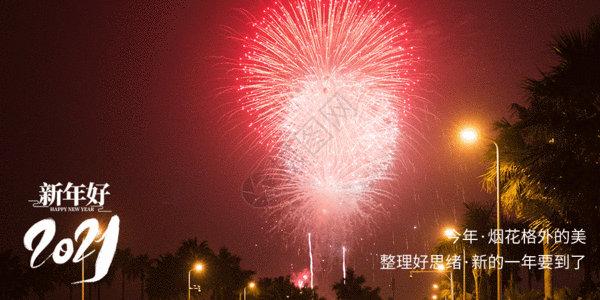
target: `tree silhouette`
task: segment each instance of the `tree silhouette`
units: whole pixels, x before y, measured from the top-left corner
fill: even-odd
[[[148,273],[146,291],[149,299],[168,299],[187,296],[188,290],[188,273],[194,286],[199,282],[202,289],[200,293],[194,291],[192,295],[196,298],[200,296],[206,298],[209,294],[211,299],[230,300],[238,299],[238,295],[245,285],[250,281],[253,271],[243,270],[240,266],[241,258],[230,253],[225,247],[221,248],[218,255],[213,254],[206,241],[199,243],[196,238],[183,241],[181,245],[177,250],[175,255],[168,253],[155,260]],[[200,272],[191,271],[197,262],[204,266]]]
[[[175,255],[180,263],[181,272],[185,277],[183,283],[182,292],[188,293],[188,286],[187,278],[188,272],[194,268],[196,264],[200,263],[203,267],[200,272],[191,271],[191,275],[192,281],[200,285],[201,289],[200,293],[206,295],[212,292],[214,295],[215,289],[215,282],[216,282],[219,270],[216,261],[216,257],[214,253],[209,247],[207,241],[203,241],[199,243],[197,238],[184,240]],[[198,292],[193,292],[194,296],[198,295]]]
[[[99,281],[94,284],[96,288],[97,294],[97,299],[100,300],[101,298],[101,290],[102,286],[110,286],[114,280],[116,276],[116,270],[119,267],[113,264],[110,267],[107,274]]]
[[[251,278],[255,271],[250,271],[242,270],[240,266],[241,258],[238,256],[231,254],[226,247],[221,247],[216,260],[217,273],[215,279],[215,296],[220,298],[221,300],[230,299],[236,299],[238,294],[241,292],[251,279]]]
[[[82,279],[77,277],[81,275],[80,266],[69,262],[67,263],[56,265],[55,270],[55,277],[59,286],[69,286],[69,299],[72,300],[73,298],[73,292],[74,286],[72,283]]]
[[[1,299],[13,299],[18,300],[23,299],[28,296],[28,291],[29,287],[28,285],[29,281],[26,276],[25,269],[21,263],[19,257],[12,254],[12,250],[6,250],[0,253],[0,291]]]
[[[146,278],[152,267],[152,262],[149,258],[148,254],[143,254],[135,257],[133,262],[135,273],[135,277],[139,277],[141,282],[141,287],[140,292],[141,294],[140,299],[143,300],[144,298],[144,289]]]
[[[55,281],[56,283],[55,274],[55,265],[52,261],[48,262],[34,269],[28,269],[26,274],[31,283],[31,288],[34,294],[36,294],[40,300],[46,299],[45,298],[46,293],[56,290]]]
[[[181,269],[180,263],[174,255],[168,253],[160,256],[155,262],[149,273],[148,283],[146,287],[147,294],[149,299],[169,299],[177,297],[182,290],[181,285],[183,278],[178,274]]]
[[[512,124],[505,120],[495,123],[501,132],[498,141],[500,148],[503,206],[519,217],[529,220],[532,228],[538,230],[547,230],[553,233],[556,228],[584,229],[587,236],[599,236],[600,212],[598,208],[600,196],[600,142],[598,138],[600,134],[600,17],[594,17],[586,32],[580,31],[566,32],[556,37],[550,47],[561,61],[548,72],[542,73],[542,80],[527,79],[525,88],[528,94],[529,108],[513,103],[512,108],[519,120]],[[545,245],[544,254],[559,254],[564,253],[581,254],[585,255],[583,286],[590,290],[594,287],[591,277],[592,273],[600,271],[600,240],[588,239],[585,245],[558,243]],[[545,297],[552,297],[551,269],[545,269]],[[495,180],[495,166],[490,168],[484,178],[489,189]],[[488,152],[488,157],[492,162],[492,155]]]
[[[338,282],[333,285],[333,289],[336,293],[337,299],[344,300],[381,300],[383,299],[379,296],[380,288],[373,289],[367,286],[365,287],[361,287],[366,281],[363,275],[356,277],[352,268],[348,268],[346,272],[346,279],[342,278],[340,282]]]
[[[472,202],[470,203],[464,203],[466,210],[463,216],[462,224],[456,230],[460,233],[464,233],[466,229],[480,233],[490,232],[490,229],[495,228],[495,217],[493,213],[494,209],[493,205]],[[444,237],[437,246],[432,250],[436,254],[456,254],[462,256],[462,250],[464,247],[466,258],[477,256],[493,254],[495,251],[495,245],[489,243],[488,240],[478,240],[474,242],[467,242],[461,236],[457,241]],[[490,290],[490,278],[495,269],[491,269],[487,268],[472,268],[471,272],[473,276],[474,290],[475,299],[480,299],[481,295],[480,291],[482,284],[486,289],[486,291]],[[462,293],[467,292],[465,287]]]
[[[120,269],[121,277],[121,288],[122,300],[125,300],[125,281],[126,279],[130,280],[134,277],[135,273],[134,264],[134,257],[132,253],[130,248],[124,249],[117,249],[115,254],[114,261],[114,266]]]
[[[326,300],[323,298],[319,298],[316,288],[312,289],[306,286],[299,288],[291,281],[291,276],[287,275],[286,277],[281,276],[276,278],[260,278],[257,285],[257,289],[261,299],[286,300],[288,299],[293,300],[314,300],[312,299]]]

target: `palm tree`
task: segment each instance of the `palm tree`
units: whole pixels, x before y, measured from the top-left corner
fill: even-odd
[[[373,289],[367,286],[365,287],[361,287],[366,281],[363,275],[356,277],[352,268],[348,268],[346,272],[346,279],[342,278],[339,282],[335,283],[332,288],[336,293],[337,299],[344,300],[381,300],[383,299],[379,296],[380,288]]]
[[[558,36],[552,46],[554,52],[561,60],[560,64],[544,75],[542,80],[528,79],[526,87],[531,95],[531,110],[538,112],[527,119],[527,127],[549,126],[545,133],[553,134],[550,141],[531,148],[531,160],[534,164],[534,176],[541,182],[554,188],[548,193],[561,200],[567,212],[576,212],[575,217],[571,216],[567,221],[578,228],[584,228],[587,235],[598,236],[598,225],[600,190],[597,184],[600,179],[600,144],[598,140],[600,128],[600,16],[591,20],[587,32],[575,31],[564,33]],[[598,271],[600,244],[596,239],[591,239],[586,246],[577,248],[587,257],[584,267],[584,286],[590,288],[594,287],[591,277],[592,271]],[[550,116],[542,117],[539,112],[546,112]]]
[[[520,220],[527,223],[533,230],[553,233],[558,228],[564,228],[568,226],[567,216],[559,198],[547,193],[548,187],[541,183],[532,173],[535,172],[531,164],[523,159],[536,135],[540,133],[536,130],[525,129],[520,121],[513,125],[503,120],[495,124],[501,131],[497,141],[500,147],[500,172],[502,191],[502,207],[509,213],[513,214]],[[490,192],[495,190],[496,165],[495,161],[484,176],[484,184]],[[552,295],[552,269],[544,269],[544,277],[546,296]],[[532,113],[515,104],[514,108],[523,119],[530,117]],[[550,255],[552,249],[544,238],[544,255]],[[554,252],[558,255],[560,245],[554,244]],[[496,158],[491,149],[486,156],[491,159],[493,153]],[[540,138],[544,141],[548,136]]]
[[[138,263],[144,270],[141,274],[149,273],[146,282],[143,278],[141,283],[146,285],[145,289],[149,299],[169,299],[187,296],[188,290],[188,275],[196,263],[201,263],[204,267],[201,272],[196,273],[198,278],[191,278],[194,283],[199,282],[202,288],[201,295],[195,293],[194,297],[210,295],[211,299],[217,299],[228,300],[237,299],[239,291],[249,282],[255,271],[244,270],[240,267],[241,257],[233,255],[224,247],[220,249],[219,255],[215,256],[205,240],[199,244],[196,238],[183,241],[175,255],[169,253],[162,255],[152,263],[150,269],[147,259],[147,254],[141,257]]]
[[[443,277],[441,280],[439,287],[439,299],[451,299],[452,291],[451,292],[452,285],[449,278]],[[462,285],[462,280],[459,278],[454,278],[454,289],[455,299],[462,300],[463,298],[462,293],[466,292]],[[465,296],[465,300],[474,300],[474,295],[467,292]]]
[[[200,260],[209,258],[214,257],[214,253],[209,247],[207,241],[203,241],[199,243],[197,238],[196,238],[183,241],[176,254],[176,256],[186,261],[190,261],[190,266],[192,267],[194,263]]]
[[[493,205],[489,205],[474,202],[470,203],[465,203],[466,210],[463,217],[463,223],[457,231],[463,233],[467,230],[473,231],[477,233],[488,233],[491,229],[495,228],[494,209]],[[467,241],[462,237],[456,241],[445,238],[433,250],[434,254],[454,254],[461,255],[464,247],[466,258],[470,257],[486,255],[494,253],[494,247],[487,240]],[[475,299],[479,300],[481,295],[480,290],[481,284],[484,283],[488,290],[491,291],[488,278],[495,269],[483,268],[472,268],[473,280],[475,291],[474,290]]]
[[[495,247],[487,239],[469,242],[464,235],[456,240],[446,238],[442,239],[434,249],[432,254],[457,255],[461,256],[464,248],[465,254],[467,261],[475,256],[495,254]],[[463,216],[462,224],[457,231],[463,233],[468,229],[480,233],[488,233],[495,228],[495,222],[494,205],[491,203],[488,205],[480,203],[465,203],[466,210]],[[496,273],[496,269],[489,266],[485,268],[472,268],[474,291],[472,297],[475,299],[492,299],[492,285],[496,282],[491,280]],[[542,253],[533,246],[519,244],[506,247],[503,256],[504,261],[519,261],[526,254]],[[507,273],[506,279],[508,277],[509,290],[513,290],[518,280],[519,265],[515,264],[504,264],[503,271]],[[460,294],[464,293],[468,299],[472,295],[468,292],[469,282],[467,282],[466,287],[462,287],[461,281],[462,274],[455,274],[455,294]],[[516,230],[520,232],[526,227],[526,223],[518,222],[503,221],[502,228]],[[482,287],[485,287],[485,294],[482,293]],[[456,299],[462,299],[461,295]],[[471,281],[470,277],[465,280]]]
[[[504,247],[502,254],[505,261],[519,261],[526,255],[531,255],[534,253],[542,253],[541,248],[536,245],[526,245],[521,243],[517,244],[513,243]],[[522,279],[519,277],[520,265],[518,264],[505,264],[503,270],[503,279],[504,278],[508,278],[508,291],[516,291],[517,287],[517,283]],[[502,227],[507,233],[507,230],[511,230],[519,235],[525,230],[529,228],[527,223],[523,222],[514,222],[509,220],[503,222]],[[527,268],[528,274],[538,269],[528,269]],[[511,300],[514,298],[510,298],[507,293],[507,299]],[[506,277],[504,273],[508,273]]]
[[[457,240],[456,242],[448,238],[442,238],[439,242],[433,249],[432,253],[436,255],[457,255],[463,259],[477,253],[471,246],[470,244],[461,239]],[[463,272],[454,272],[454,268],[452,268],[454,279],[454,293],[456,299],[462,299],[462,294],[466,292],[467,298],[469,294],[466,287],[461,284],[462,282]],[[447,286],[444,285],[444,278],[440,287],[440,297],[444,297],[446,292],[451,296],[450,280],[447,281]],[[465,277],[465,282],[470,281],[470,278]],[[458,227],[458,230],[464,232],[464,229]],[[463,248],[465,253],[465,257],[463,257]],[[469,273],[464,272],[465,275]],[[461,267],[462,269],[462,262]]]
[[[216,265],[217,270],[215,278],[217,291],[217,294],[221,296],[221,299],[228,299],[235,298],[235,295],[244,288],[251,279],[251,278],[255,271],[242,270],[240,266],[241,260],[239,256],[231,254],[226,247],[221,247],[217,256]]]
[[[126,278],[130,280],[134,276],[135,272],[134,265],[134,257],[132,253],[130,247],[125,249],[117,249],[115,255],[115,266],[121,270],[121,289],[122,299],[125,300],[125,280]]]
[[[203,269],[201,273],[192,272],[194,283],[198,279],[202,288],[201,293],[206,294],[212,291],[214,295],[215,284],[217,276],[219,273],[216,262],[216,257],[213,251],[209,248],[207,240],[199,243],[197,238],[184,240],[176,252],[176,256],[180,264],[182,274],[187,275],[188,271],[194,268],[197,263],[201,263],[203,265]],[[185,282],[186,286],[184,288],[187,294],[187,282]]]
[[[464,223],[462,227],[466,230],[473,230],[478,233],[489,233],[495,226],[494,205],[473,202],[471,203],[465,203],[466,210],[464,214]],[[483,267],[485,268],[473,268],[473,272],[475,285],[475,291],[476,299],[479,300],[481,295],[480,292],[481,283],[484,283],[487,291],[488,298],[490,298],[491,288],[489,277],[494,273],[495,268]],[[471,255],[488,255],[494,253],[494,245],[485,240],[481,240],[476,243],[471,243],[465,248],[470,248]],[[480,277],[482,282],[478,282]]]
[[[55,271],[55,278],[57,278],[57,282],[59,286],[65,285],[69,287],[69,299],[72,300],[73,298],[73,290],[74,286],[72,283],[79,280],[78,275],[80,276],[80,269],[77,265],[69,263],[64,263],[66,264],[61,264],[56,266]]]
[[[1,299],[14,299],[18,300],[23,299],[28,296],[29,285],[30,281],[26,279],[25,267],[22,265],[18,256],[12,254],[12,250],[10,249],[0,253],[0,293]]]
[[[319,297],[316,291],[317,288],[312,289],[305,286],[301,288],[297,287],[291,280],[291,276],[287,275],[286,277],[281,276],[276,278],[260,278],[257,284],[257,289],[260,299],[287,300],[311,300],[315,299],[321,300],[325,300],[325,298]]]
[[[180,275],[182,269],[179,259],[170,253],[164,255],[160,255],[158,259],[155,259],[153,266],[150,270],[146,287],[146,291],[149,299],[170,299],[175,298],[182,294],[183,286],[183,279]]]
[[[510,212],[530,222],[532,229],[553,231],[558,228],[583,228],[588,236],[599,235],[600,215],[598,208],[600,197],[600,147],[600,42],[600,17],[595,17],[586,32],[575,31],[562,34],[555,38],[552,49],[560,60],[560,64],[543,74],[541,80],[527,79],[525,87],[530,107],[513,104],[512,108],[519,120],[510,125],[506,120],[496,123],[501,131],[498,140],[501,152],[501,179],[503,183],[503,206]],[[589,288],[593,286],[591,274],[600,269],[600,241],[593,239],[586,241],[587,245],[545,244],[544,253],[574,253],[585,254],[583,285]],[[552,297],[551,269],[545,271],[546,298]],[[495,179],[495,170],[491,170],[483,177],[489,188]]]
[[[144,286],[146,278],[146,276],[149,272],[152,267],[152,262],[149,258],[148,254],[142,254],[137,256],[136,256],[133,263],[135,272],[135,276],[140,278],[141,284],[141,288],[140,292],[141,294],[140,299],[143,300],[144,298]]]
[[[50,292],[55,290],[55,282],[56,280],[54,276],[55,274],[55,264],[46,262],[42,265],[34,269],[28,269],[28,276],[32,283],[32,289],[33,293],[37,295],[40,300],[46,299],[45,298],[46,293]]]
[[[99,281],[93,284],[96,288],[97,295],[97,299],[100,300],[101,298],[101,289],[103,285],[109,286],[111,285],[113,280],[116,275],[116,267],[113,267],[109,268],[108,273]]]

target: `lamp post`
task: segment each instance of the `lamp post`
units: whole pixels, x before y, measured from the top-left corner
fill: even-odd
[[[438,268],[438,271],[417,270],[411,270],[410,272],[410,276],[408,277],[412,278],[412,274],[415,273],[438,273],[442,272],[443,275],[450,279],[451,283],[451,300],[454,300],[453,275],[453,274],[452,270],[448,271],[444,271],[444,267],[440,265],[440,268]],[[450,274],[449,278],[445,273],[446,273],[449,272]]]
[[[466,268],[465,263],[466,265],[466,260],[465,247],[463,243],[461,243],[462,250],[463,254],[463,260],[462,258],[463,264],[463,268],[462,266],[463,272],[463,300],[466,300]],[[453,237],[455,232],[457,232],[453,229],[448,229],[445,231],[445,235],[449,238]]]
[[[497,209],[497,229],[496,236],[497,240],[501,229],[501,212],[500,207],[501,203],[500,192],[500,172],[499,151],[499,147],[497,143],[493,140],[489,138],[485,137],[483,138],[490,141],[495,145],[496,151],[496,191],[497,201],[496,205]],[[500,268],[497,268],[497,294],[498,300],[502,300],[502,273]],[[477,134],[474,130],[468,129],[461,133],[462,138],[467,141],[473,141],[477,138]],[[501,255],[501,244],[499,240],[496,241],[497,247],[497,259],[500,259]]]
[[[202,265],[200,264],[196,264],[195,267],[188,272],[188,300],[190,300],[191,296],[191,289],[193,289],[191,286],[191,272],[195,270],[197,271],[201,271],[202,269]]]
[[[84,300],[85,293],[84,282],[85,278],[84,280],[84,272],[85,268],[84,261],[85,257],[84,259],[83,255],[82,253],[82,300]]]
[[[254,282],[250,282],[248,285],[248,287],[253,288],[255,287],[255,283]],[[246,300],[246,285],[243,290],[244,298],[244,300]],[[240,294],[240,300],[241,298],[241,292]]]
[[[439,290],[439,287],[436,283],[435,285],[434,283],[433,288],[437,290],[438,288]],[[437,299],[437,296],[436,295],[432,296],[435,298],[433,299]],[[447,295],[446,297],[443,299],[447,299]]]

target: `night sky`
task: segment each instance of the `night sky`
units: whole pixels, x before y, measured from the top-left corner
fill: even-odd
[[[297,273],[309,267],[307,237],[290,238],[270,233],[262,210],[248,206],[241,196],[241,184],[252,172],[261,149],[250,143],[247,117],[236,103],[238,95],[230,91],[235,83],[226,63],[243,55],[241,44],[230,37],[230,31],[253,33],[240,8],[258,17],[271,1],[200,0],[196,1],[106,1],[93,2],[61,1],[46,2],[12,1],[2,2],[0,76],[1,119],[0,176],[1,205],[0,250],[12,248],[27,261],[31,255],[22,245],[26,229],[43,218],[53,217],[59,228],[51,246],[64,237],[71,237],[82,220],[94,217],[105,223],[115,214],[122,218],[118,248],[131,248],[134,254],[148,253],[152,257],[175,250],[184,239],[196,237],[207,241],[215,252],[223,245],[242,258],[242,267],[257,271],[255,278]],[[465,125],[475,126],[493,138],[492,123],[504,117],[510,118],[509,105],[514,102],[525,103],[521,85],[525,77],[539,78],[539,72],[557,63],[547,46],[553,35],[563,31],[585,28],[592,15],[600,13],[598,0],[568,1],[553,0],[457,1],[428,0],[407,2],[392,0],[410,23],[422,61],[417,70],[424,77],[416,93],[424,99],[414,103],[417,119],[412,124],[417,131],[412,133],[414,149],[403,153],[403,164],[397,168],[396,196],[390,202],[389,218],[379,218],[374,230],[356,229],[358,242],[348,246],[347,263],[367,278],[367,285],[382,287],[382,296],[391,296],[391,276],[396,277],[396,298],[421,298],[428,294],[436,276],[418,276],[410,282],[407,270],[383,271],[378,260],[378,254],[429,254],[447,226],[458,226],[465,201],[495,202],[495,196],[483,192],[479,177],[487,169],[481,158],[488,144],[464,145],[457,140],[458,130]],[[28,200],[38,199],[41,183],[109,183],[106,207],[113,213],[67,213],[34,208]],[[330,285],[342,277],[341,249],[323,250],[325,271],[315,271],[315,283],[331,299]],[[555,279],[555,286],[563,286],[560,281],[576,273]]]

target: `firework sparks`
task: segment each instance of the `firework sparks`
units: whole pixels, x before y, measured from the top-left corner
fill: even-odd
[[[311,279],[312,279],[308,270],[307,269],[303,269],[300,273],[292,273],[290,281],[297,287],[301,289],[307,286],[307,282]],[[311,288],[313,288],[312,285]]]
[[[414,70],[413,63],[419,58],[413,57],[407,34],[407,25],[397,20],[398,12],[395,6],[368,1],[339,1],[301,0],[290,4],[277,2],[275,8],[265,9],[265,17],[252,23],[256,34],[244,38],[246,53],[240,60],[239,66],[243,73],[238,79],[241,105],[255,119],[250,125],[259,135],[257,143],[265,146],[269,153],[269,163],[265,170],[277,184],[270,187],[268,193],[271,203],[268,211],[274,221],[273,230],[304,235],[312,231],[321,240],[347,240],[355,226],[373,223],[374,213],[382,211],[381,201],[388,197],[385,186],[393,180],[392,167],[400,154],[399,150],[406,140],[405,126],[411,107],[409,96],[414,82],[408,79]]]
[[[346,252],[346,248],[344,247],[342,247],[343,257],[342,270],[343,268],[343,277],[344,283],[345,285],[346,275],[346,265],[345,260]]]
[[[310,281],[311,279],[310,287],[313,288],[314,288],[314,284],[313,280],[314,276],[313,269],[313,259],[312,252],[311,237],[311,233],[308,233],[309,252],[310,258]]]

